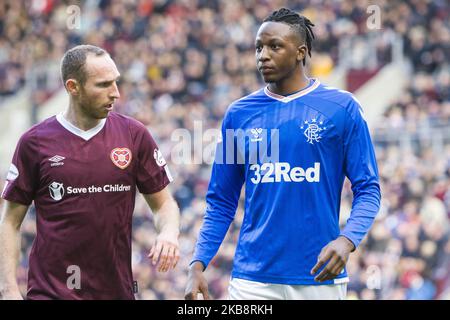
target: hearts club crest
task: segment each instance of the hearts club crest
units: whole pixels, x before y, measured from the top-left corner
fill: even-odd
[[[110,157],[112,161],[115,165],[121,169],[125,169],[130,164],[132,159],[132,155],[131,151],[127,148],[116,148],[111,151]]]

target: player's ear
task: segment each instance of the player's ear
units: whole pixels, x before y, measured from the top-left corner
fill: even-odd
[[[307,50],[307,49],[306,45],[302,44],[303,45],[299,45],[297,49],[297,56],[296,58],[298,62],[304,61],[302,60],[306,58]]]
[[[80,89],[80,85],[77,80],[73,79],[68,79],[65,84],[68,92],[72,95],[78,95]]]

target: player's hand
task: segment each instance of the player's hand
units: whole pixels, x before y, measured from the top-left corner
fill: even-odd
[[[208,291],[208,285],[206,280],[203,274],[203,264],[198,261],[194,262],[189,270],[187,284],[185,292],[185,300],[197,300],[198,293],[202,294],[205,300],[211,300]]]
[[[311,275],[314,275],[325,263],[326,265],[324,268],[314,279],[316,281],[321,282],[333,279],[339,275],[345,266],[348,260],[350,252],[354,249],[353,243],[345,237],[341,236],[335,240],[331,242],[322,249],[317,262],[315,266],[311,269]]]
[[[152,247],[148,256],[152,260],[152,264],[155,265],[159,262],[158,269],[159,272],[166,272],[172,268],[173,269],[175,268],[180,258],[179,253],[178,232],[166,232],[162,231],[157,237]]]

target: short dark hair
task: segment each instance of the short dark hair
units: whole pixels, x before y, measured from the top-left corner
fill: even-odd
[[[101,56],[108,53],[103,49],[93,45],[86,44],[82,45],[79,45],[68,50],[64,55],[61,62],[61,76],[65,87],[66,81],[71,78],[77,80],[80,84],[84,84],[86,80],[86,73],[84,67],[86,63],[86,59],[88,54],[93,54],[96,56]]]
[[[314,25],[309,19],[304,16],[300,15],[294,11],[286,8],[282,8],[272,12],[269,16],[265,18],[263,22],[268,22],[270,21],[275,22],[279,22],[287,24],[296,30],[299,34],[301,38],[306,44],[309,56],[311,57],[312,45],[312,40],[315,38],[312,29]],[[305,59],[303,59],[303,65],[305,65]]]

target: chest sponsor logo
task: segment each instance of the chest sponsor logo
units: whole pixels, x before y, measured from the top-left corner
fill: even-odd
[[[132,154],[130,150],[127,148],[116,148],[111,151],[110,157],[112,161],[115,165],[121,169],[126,169],[124,168],[128,167],[131,162],[132,158]]]
[[[249,169],[254,172],[251,175],[250,179],[253,184],[268,183],[293,182],[301,182],[316,183],[320,182],[320,162],[315,162],[313,167],[310,167],[305,169],[301,167],[292,167],[288,162],[280,162],[278,163],[271,163],[255,164],[251,165]]]
[[[64,165],[64,162],[62,162],[65,158],[65,157],[57,155],[54,156],[48,159],[51,163],[50,165],[51,167],[60,166]]]
[[[56,201],[60,201],[63,198],[65,191],[63,184],[64,183],[60,183],[53,181],[49,186],[49,190],[51,198]]]
[[[82,187],[68,186],[64,187],[63,183],[59,183],[54,181],[49,186],[50,196],[53,200],[58,201],[62,200],[64,196],[84,194],[108,193],[113,192],[127,192],[131,191],[131,185],[115,184],[108,184],[101,186],[92,185],[88,187]]]
[[[307,139],[307,143],[314,144],[315,142],[319,142],[322,137],[320,133],[324,130],[326,130],[326,127],[321,125],[323,125],[323,121],[318,122],[315,118],[310,121],[305,120],[303,124],[300,127],[300,129],[304,130],[304,134]]]

